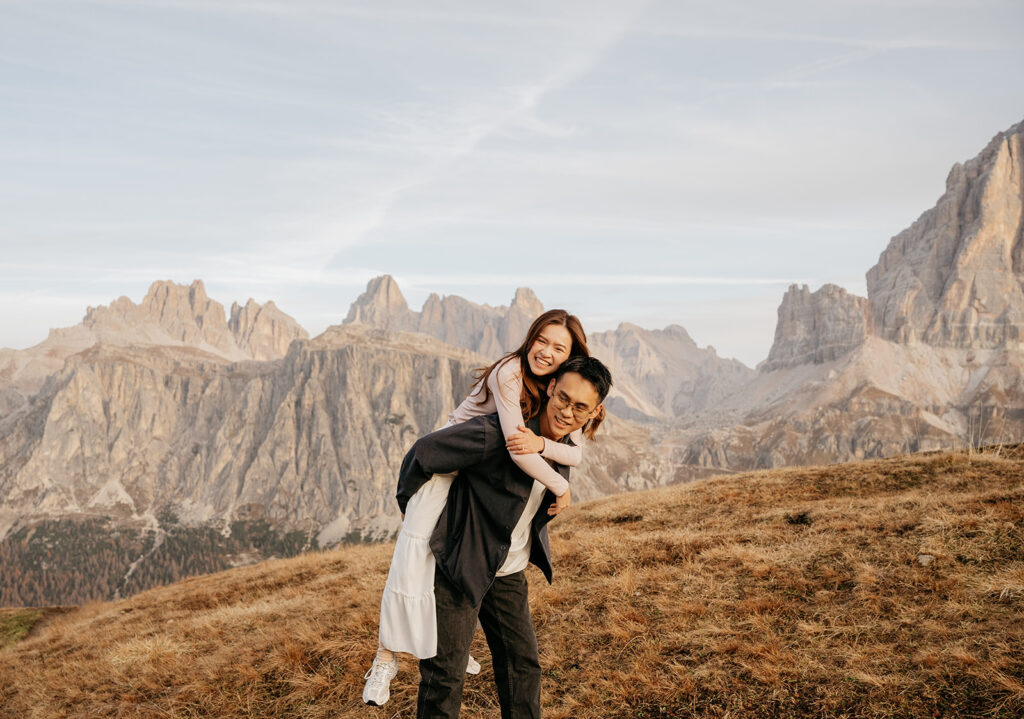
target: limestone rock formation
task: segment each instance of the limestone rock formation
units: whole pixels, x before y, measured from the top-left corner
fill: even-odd
[[[261,306],[250,298],[243,307],[236,303],[232,304],[228,327],[238,347],[254,360],[270,360],[282,357],[287,353],[291,342],[297,339],[308,339],[308,333],[292,318],[280,310],[272,300]]]
[[[315,339],[294,341],[286,357],[273,362],[232,362],[193,347],[97,345],[70,358],[61,371],[50,378],[28,411],[0,422],[0,536],[17,518],[98,514],[141,523],[170,512],[186,523],[229,527],[232,520],[255,513],[280,527],[316,531],[327,544],[353,533],[376,537],[392,531],[399,521],[392,491],[401,459],[415,438],[442,425],[463,394],[480,356],[420,334],[398,334],[354,324],[331,328]],[[625,462],[613,456],[637,457],[648,433],[619,420],[628,444],[605,432],[590,479],[585,469],[572,479],[578,497],[597,496],[622,489],[618,476],[608,470]],[[626,486],[656,486],[676,478],[668,463],[646,459],[634,463]]]
[[[757,373],[737,360],[720,358],[713,347],[699,348],[683,327],[671,325],[661,330],[647,330],[630,323],[622,323],[616,330],[592,333],[588,339],[591,352],[607,363],[614,375],[616,392],[608,406],[622,416],[645,421],[686,419],[693,414],[714,408],[723,400],[752,379]]]
[[[869,336],[862,345],[840,358],[818,364],[804,364],[762,373],[730,401],[743,420],[734,426],[713,428],[687,438],[685,462],[698,466],[737,469],[827,463],[921,451],[1020,441],[1024,434],[1024,352],[1016,350],[966,350],[897,343]]]
[[[389,275],[383,275],[370,280],[365,291],[350,307],[344,323],[357,323],[394,331],[417,331],[418,315],[410,310],[405,299],[393,277]]]
[[[209,298],[201,281],[196,279],[189,287],[168,281],[154,282],[141,304],[136,305],[124,296],[109,305],[88,309],[82,325],[102,336],[106,332],[122,332],[140,327],[159,328],[172,342],[203,348],[232,359],[242,359],[246,356],[239,350],[228,328],[223,306]]]
[[[871,318],[868,300],[849,293],[844,289],[833,284],[826,284],[812,294],[807,286],[791,285],[780,304],[774,342],[767,359],[759,368],[768,371],[810,363],[819,363],[834,360],[861,345],[870,331]]]
[[[1024,347],[1024,155],[1024,121],[999,134],[973,159],[953,167],[946,181],[946,190],[935,207],[924,213],[912,226],[895,236],[867,276],[869,296],[876,325],[884,338],[903,343],[922,342],[933,345],[965,348]]]
[[[38,391],[47,377],[59,371],[67,358],[98,343],[121,347],[138,344],[194,347],[228,360],[275,359],[284,356],[292,340],[309,336],[296,321],[269,302],[262,307],[250,299],[244,308],[233,309],[230,324],[221,304],[209,298],[201,281],[196,280],[189,286],[163,281],[154,282],[140,305],[123,296],[106,306],[88,308],[83,321],[73,327],[51,330],[46,340],[25,350],[0,350],[0,418],[23,406],[29,396]]]
[[[622,417],[642,421],[672,420],[707,408],[734,391],[754,375],[754,371],[735,360],[719,358],[713,348],[700,349],[681,326],[673,325],[662,330],[647,330],[626,322],[614,331],[590,333],[588,340],[591,352],[609,365],[616,380],[608,406]],[[395,281],[388,275],[371,280],[366,290],[351,307],[346,322],[427,334],[450,344],[470,349],[491,361],[516,347],[522,342],[531,323],[545,308],[531,289],[519,288],[508,308],[476,304],[457,296],[430,295],[419,313],[410,310]]]
[[[685,461],[695,466],[738,469],[827,462],[1024,439],[1024,156],[1024,122],[996,136],[977,157],[952,169],[939,202],[892,240],[868,275],[868,301],[827,285],[813,294],[805,287],[790,287],[780,307],[775,343],[757,378],[723,403],[723,414],[740,420],[731,424],[704,422],[704,428],[678,440],[686,446]]]
[[[420,313],[410,310],[395,280],[389,274],[370,280],[366,290],[350,307],[345,323],[358,323],[395,331],[418,332],[432,336],[450,344],[468,349],[490,358],[496,358],[516,348],[523,339],[531,323],[545,309],[531,289],[523,288],[517,290],[510,305],[495,307],[471,302],[461,297],[452,295],[443,297],[433,293],[428,297]]]
[[[509,307],[493,307],[475,304],[457,296],[440,297],[432,293],[425,302],[415,331],[431,335],[451,344],[469,348],[486,357],[496,358],[516,348],[523,340],[533,320],[544,311],[544,307],[530,288],[518,288]]]

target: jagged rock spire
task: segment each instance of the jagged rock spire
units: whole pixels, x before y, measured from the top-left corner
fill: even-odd
[[[411,311],[394,278],[390,275],[383,275],[370,280],[364,293],[352,304],[344,321],[346,323],[359,323],[391,330],[404,330],[413,329],[408,325],[415,320],[411,317],[415,314]]]
[[[834,284],[826,284],[812,294],[807,285],[794,285],[789,287],[778,309],[778,319],[774,342],[767,359],[759,368],[764,372],[802,364],[826,362],[838,358],[861,344],[870,331],[870,315],[868,299],[857,296]]]
[[[876,325],[883,337],[899,342],[970,348],[1024,347],[1024,135],[1024,121],[997,135],[978,156],[951,169],[943,196],[910,227],[894,237],[867,276],[868,292]]]

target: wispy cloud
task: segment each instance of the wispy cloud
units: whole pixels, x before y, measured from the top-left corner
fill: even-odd
[[[430,157],[429,161],[401,174],[362,203],[365,209],[355,215],[348,213],[328,223],[318,240],[307,244],[303,251],[308,255],[316,255],[326,250],[335,258],[338,252],[361,243],[387,223],[393,209],[409,191],[438,182],[452,166],[470,156],[487,140],[515,128],[523,129],[547,136],[565,135],[570,130],[555,127],[538,117],[537,110],[544,100],[595,66],[607,50],[627,32],[629,25],[628,15],[590,24],[580,48],[538,78],[510,88],[494,97],[466,103],[459,109],[445,111],[445,120],[434,133],[424,133],[422,129],[438,119],[438,112],[427,108],[425,118],[416,113],[392,117],[391,126],[405,126],[413,129],[410,137],[395,137],[396,141],[417,155]]]

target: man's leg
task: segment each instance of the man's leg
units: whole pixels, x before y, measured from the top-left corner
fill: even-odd
[[[456,719],[459,715],[469,650],[477,622],[477,611],[466,597],[445,578],[438,567],[435,571],[434,587],[437,621],[437,655],[428,659],[421,660],[419,664],[421,676],[417,701],[417,719]]]
[[[537,719],[541,716],[540,707],[541,670],[539,662],[537,641],[528,604],[528,587],[524,571],[497,578],[486,596],[480,609],[480,620],[491,651],[502,719]]]

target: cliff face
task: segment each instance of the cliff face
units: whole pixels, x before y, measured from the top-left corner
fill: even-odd
[[[417,332],[429,335],[449,344],[469,349],[493,360],[516,348],[522,342],[531,323],[545,309],[530,289],[522,288],[517,290],[510,305],[495,307],[473,303],[458,296],[429,295],[420,313],[410,310],[395,280],[389,274],[371,280],[365,291],[351,306],[344,323],[357,323],[394,331]]]
[[[723,400],[752,379],[757,373],[736,360],[720,358],[712,347],[700,349],[683,327],[671,325],[662,330],[646,330],[630,323],[622,323],[616,330],[590,334],[589,345],[592,353],[607,363],[612,370],[617,392],[609,406],[622,416],[646,420],[685,419],[693,414],[714,408]]]
[[[924,213],[911,227],[894,237],[878,262],[867,274],[869,297],[876,326],[882,336],[892,341],[964,348],[1024,347],[1024,138],[1024,122],[996,136],[979,155],[962,165],[956,164],[947,177],[946,190],[934,208]]]
[[[782,300],[774,345],[757,378],[724,404],[742,420],[732,427],[716,426],[688,439],[685,462],[698,466],[736,469],[831,462],[917,451],[1024,439],[1024,127],[1023,122],[996,136],[977,157],[951,169],[943,196],[910,227],[894,237],[867,276],[869,297],[866,301],[829,284],[812,294],[806,287],[791,287]]]
[[[59,515],[110,510],[126,518],[152,517],[169,507],[186,523],[226,523],[247,511],[257,511],[273,522],[295,528],[334,526],[347,530],[349,521],[368,522],[384,516],[394,521],[391,495],[398,464],[412,439],[438,426],[461,394],[474,360],[470,354],[420,337],[414,345],[363,327],[328,332],[313,342],[296,342],[286,358],[273,362],[232,363],[192,348],[97,346],[71,358],[63,370],[48,381],[28,417],[0,428],[0,505],[20,515]]]
[[[228,360],[275,359],[285,356],[291,340],[309,337],[296,321],[269,302],[262,306],[251,300],[243,307],[233,306],[230,321],[226,318],[223,305],[207,297],[202,281],[196,280],[189,286],[163,281],[154,283],[139,305],[124,296],[105,306],[88,308],[83,321],[74,327],[51,330],[48,338],[41,343],[25,350],[0,350],[0,418],[23,406],[28,396],[38,391],[47,377],[59,371],[67,358],[98,343],[121,347],[137,344],[192,347]]]
[[[392,492],[401,460],[414,439],[442,425],[469,383],[471,369],[480,363],[479,356],[421,335],[398,334],[354,325],[332,328],[314,340],[294,342],[287,356],[278,361],[233,363],[193,348],[96,346],[71,358],[60,373],[50,378],[28,413],[0,424],[0,506],[11,517],[112,513],[127,520],[151,520],[169,508],[185,523],[227,525],[254,512],[281,527],[321,531],[326,543],[353,531],[373,536],[396,528],[398,517]],[[601,495],[621,488],[614,474],[592,481],[584,470],[572,480],[578,497]],[[669,480],[664,469],[648,462],[648,472],[634,467],[631,483],[651,487]],[[603,459],[622,449],[610,432]],[[635,438],[635,431],[623,423],[623,431]]]
[[[592,354],[608,364],[616,381],[608,405],[622,417],[646,422],[677,419],[707,409],[754,377],[754,371],[737,361],[718,357],[713,348],[700,349],[681,326],[673,325],[661,330],[647,330],[624,322],[616,330],[588,333],[588,344]],[[419,314],[410,310],[395,281],[388,275],[370,281],[366,291],[353,303],[345,323],[362,323],[381,328],[422,333],[478,353],[490,362],[518,346],[523,341],[531,322],[546,309],[530,289],[519,288],[508,308],[475,304],[457,296],[430,295]]]
[[[763,372],[810,363],[820,363],[837,359],[862,344],[870,332],[871,316],[868,300],[851,294],[836,285],[827,284],[814,293],[810,292],[807,286],[792,285],[784,296],[779,308],[774,342],[767,359],[760,367]]]
[[[442,425],[471,382],[471,370],[484,362],[481,356],[421,334],[397,333],[354,324],[331,328],[315,339],[291,341],[287,356],[277,360],[232,362],[216,354],[186,345],[95,345],[70,357],[23,409],[0,420],[0,573],[32,579],[34,603],[107,598],[192,574],[343,541],[389,537],[400,524],[393,484],[405,453],[416,438]],[[612,417],[601,430],[600,442],[586,442],[583,465],[572,472],[573,495],[578,500],[667,484],[701,474],[701,469],[680,467],[649,429]],[[65,576],[47,578],[37,558],[74,546],[101,553],[82,572],[64,561]]]
[[[417,313],[411,311],[395,280],[388,274],[373,279],[368,283],[366,291],[352,304],[344,321],[345,324],[356,323],[393,331],[417,331],[419,318]]]
[[[280,310],[271,300],[261,306],[250,298],[244,306],[233,303],[227,325],[237,346],[251,358],[257,360],[270,360],[282,357],[287,353],[291,342],[297,339],[308,339],[308,333],[292,318]]]

